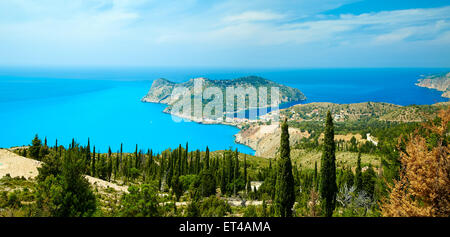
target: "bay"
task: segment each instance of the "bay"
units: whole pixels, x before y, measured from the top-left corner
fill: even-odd
[[[117,151],[123,142],[125,151],[133,152],[137,143],[139,149],[151,149],[156,152],[188,143],[190,150],[197,149],[204,150],[208,145],[211,150],[218,150],[232,148],[252,155],[254,151],[245,146],[235,143],[233,135],[239,131],[236,127],[223,125],[205,125],[192,122],[174,122],[169,114],[162,113],[166,105],[139,102],[149,89],[153,80],[162,77],[179,83],[196,77],[206,77],[212,79],[228,79],[252,75],[260,76],[301,90],[309,98],[303,103],[316,102],[355,103],[368,101],[393,103],[401,105],[420,104],[431,104],[449,100],[440,96],[441,92],[415,86],[417,79],[424,75],[446,72],[450,69],[434,68],[329,69],[279,69],[181,68],[0,68],[0,147],[28,145],[35,134],[45,137],[52,146],[57,138],[60,144],[68,145],[74,137],[78,143],[86,145],[88,137],[100,152],[106,152],[110,145],[113,151]]]

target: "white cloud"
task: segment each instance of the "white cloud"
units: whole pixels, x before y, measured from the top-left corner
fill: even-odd
[[[283,19],[285,17],[281,14],[279,14],[268,11],[247,11],[237,15],[226,16],[224,19],[225,22],[243,22],[262,21],[266,21]]]

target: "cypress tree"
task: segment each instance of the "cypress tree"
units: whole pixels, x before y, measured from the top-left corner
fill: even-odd
[[[222,196],[226,194],[227,193],[227,189],[226,174],[225,167],[222,167],[220,187],[221,191],[221,194]]]
[[[324,141],[324,148],[321,159],[321,167],[320,192],[322,200],[322,208],[325,212],[325,216],[330,217],[332,216],[335,207],[336,201],[337,186],[336,181],[335,147],[334,134],[334,129],[332,117],[330,112],[328,110],[326,122]]]
[[[95,145],[93,148],[93,154],[91,166],[91,173],[92,177],[95,177],[95,153],[96,155],[95,149]]]
[[[227,170],[228,174],[227,175],[228,179],[228,183],[232,183],[234,179],[233,174],[234,176],[234,171],[232,155],[232,151],[230,150],[227,154]]]
[[[288,217],[292,216],[292,208],[295,201],[294,180],[292,173],[292,165],[290,157],[290,152],[289,137],[287,121],[286,118],[281,127],[280,155],[278,160],[276,181],[275,190],[275,202],[276,214],[282,217]]]
[[[119,169],[119,156],[118,158],[119,151],[117,151],[114,161],[114,180],[118,179],[117,178],[117,174]]]
[[[246,155],[244,155],[244,182],[247,186],[247,178],[248,180],[247,173],[247,166],[246,159]]]
[[[120,150],[120,164],[122,162],[123,154],[123,143],[121,143]]]
[[[190,173],[189,172],[188,155],[188,143],[186,143],[186,146],[184,154],[184,164],[183,175],[186,174]]]
[[[200,171],[200,153],[198,149],[196,150],[195,165],[195,174],[198,174]]]
[[[251,183],[250,178],[245,179],[247,180],[246,185],[247,186],[246,189],[247,194],[251,192],[252,191],[251,188]]]
[[[89,166],[91,162],[90,144],[90,140],[88,137],[88,141],[86,149],[86,169],[88,173],[89,171]]]
[[[239,178],[240,174],[239,169],[239,160],[238,158],[239,154],[237,149],[236,148],[235,155],[234,171],[234,178],[235,180]]]
[[[111,150],[109,147],[107,166],[107,175],[106,175],[109,182],[111,181],[112,171],[113,171],[112,156]]]
[[[313,180],[313,181],[314,188],[317,192],[319,184],[318,177],[317,161],[315,161],[314,175]]]
[[[134,167],[137,168],[138,166],[138,146],[136,143],[135,154],[134,152],[135,156],[135,161],[134,164],[135,162]]]
[[[206,150],[205,159],[205,163],[206,169],[209,169],[209,149],[207,145]]]
[[[358,153],[357,163],[355,179],[355,185],[356,189],[358,192],[363,190],[362,174],[361,161],[361,152]]]

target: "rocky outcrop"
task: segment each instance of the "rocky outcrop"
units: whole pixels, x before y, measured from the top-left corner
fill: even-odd
[[[146,102],[158,103],[169,104],[171,103],[170,99],[170,95],[175,85],[175,83],[174,83],[162,78],[161,78],[154,81],[153,82],[150,90],[141,100],[141,101]]]

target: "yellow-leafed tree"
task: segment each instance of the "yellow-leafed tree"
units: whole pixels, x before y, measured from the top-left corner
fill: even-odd
[[[399,180],[395,181],[391,188],[391,192],[389,198],[383,201],[381,208],[384,216],[396,217],[405,216],[417,216],[450,217],[450,172],[449,154],[450,146],[448,143],[450,115],[450,108],[439,112],[438,118],[429,123],[425,123],[410,136],[406,144],[406,148],[400,155],[402,166]]]

